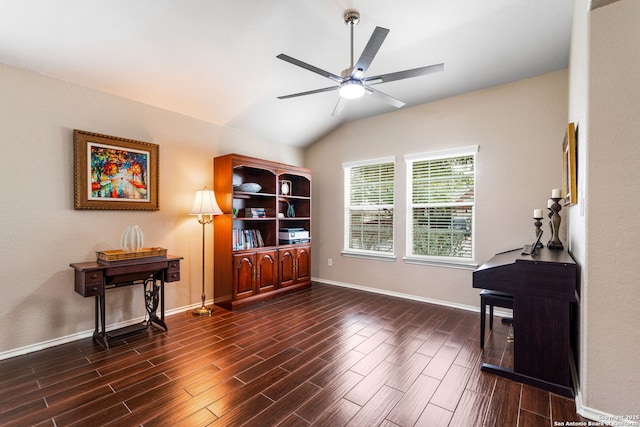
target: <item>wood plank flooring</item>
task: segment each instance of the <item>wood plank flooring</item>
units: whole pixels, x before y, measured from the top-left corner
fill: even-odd
[[[217,307],[212,317],[195,317],[187,312],[167,317],[169,333],[153,329],[116,342],[106,351],[89,338],[0,362],[0,424],[26,426],[309,426],[522,426],[553,426],[555,421],[581,421],[572,400],[479,371],[482,360],[508,365],[512,346],[505,341],[510,328],[496,319],[493,334],[487,334],[485,353],[479,349],[479,314],[455,309],[316,283],[312,288],[233,313]]]

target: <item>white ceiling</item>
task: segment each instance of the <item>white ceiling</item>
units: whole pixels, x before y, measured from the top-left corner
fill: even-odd
[[[394,111],[392,107],[370,96],[349,102],[339,117],[330,116],[339,94],[328,92],[280,101],[277,96],[331,86],[333,81],[275,58],[281,52],[337,75],[350,65],[349,30],[342,18],[346,10],[359,10],[362,19],[355,29],[355,52],[356,60],[377,25],[391,30],[366,75],[375,75],[444,62],[445,72],[377,85],[377,89],[408,103],[403,108],[568,67],[568,58],[573,0],[162,0],[0,0],[0,62],[51,76],[211,122],[250,132],[271,140],[295,146],[305,146],[347,121]]]

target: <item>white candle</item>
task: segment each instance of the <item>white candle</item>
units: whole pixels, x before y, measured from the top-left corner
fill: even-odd
[[[547,205],[548,208],[551,208],[553,206],[554,202],[552,199],[549,199]]]
[[[534,218],[538,219],[543,217],[542,210],[543,209],[534,209],[533,214],[533,218]]]
[[[559,189],[552,189],[552,198],[561,198],[561,190]]]

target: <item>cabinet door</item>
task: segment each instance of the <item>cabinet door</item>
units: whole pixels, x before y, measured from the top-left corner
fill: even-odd
[[[256,283],[257,285],[256,292],[261,293],[274,290],[277,286],[278,280],[277,255],[277,251],[266,251],[256,253],[256,260],[257,278]]]
[[[239,299],[248,297],[254,295],[254,282],[255,260],[255,253],[250,253],[248,254],[236,254],[233,256],[234,268],[234,276],[233,274],[234,288],[233,290],[235,299]]]
[[[294,252],[289,249],[283,249],[279,251],[280,286],[285,287],[294,284],[295,280],[295,261]]]
[[[310,247],[304,247],[302,248],[297,248],[295,254],[296,277],[296,281],[309,281],[311,273],[310,268],[311,264],[310,259]]]

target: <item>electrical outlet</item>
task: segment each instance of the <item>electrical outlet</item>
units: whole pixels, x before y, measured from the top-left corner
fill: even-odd
[[[328,259],[327,261],[327,265],[330,267],[332,267],[332,259]]]

